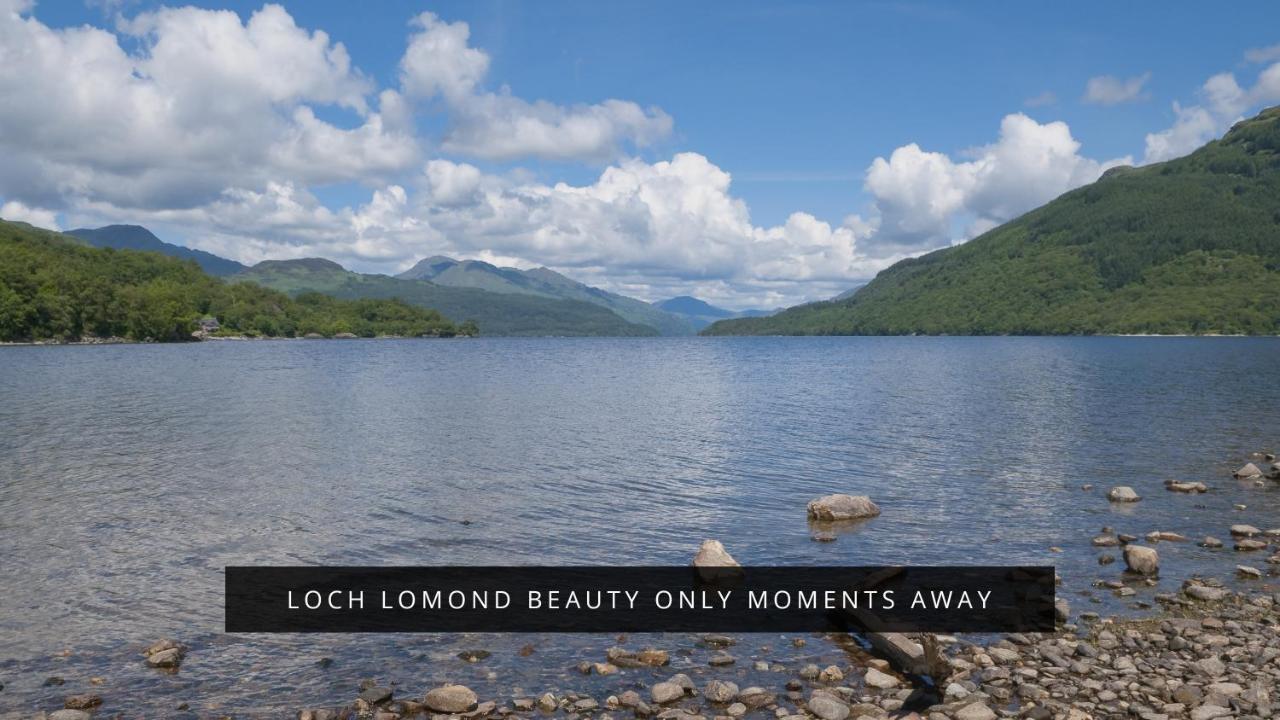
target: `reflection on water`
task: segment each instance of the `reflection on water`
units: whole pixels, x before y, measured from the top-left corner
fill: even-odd
[[[613,639],[596,637],[230,636],[221,635],[222,569],[227,564],[683,564],[704,537],[716,537],[747,564],[1057,563],[1071,594],[1120,570],[1098,567],[1090,539],[1104,524],[1140,536],[1152,530],[1223,536],[1232,522],[1279,526],[1274,487],[1233,482],[1227,473],[1251,451],[1274,447],[1280,437],[1278,342],[1270,339],[1038,338],[689,338],[215,343],[197,345],[0,348],[0,683],[0,711],[43,707],[92,675],[105,676],[115,696],[185,698],[203,709],[294,708],[304,703],[347,700],[358,677],[399,677],[417,686],[444,679],[539,690],[579,659],[600,659]],[[811,541],[804,503],[829,491],[870,494],[884,515],[822,544]],[[1230,576],[1231,558],[1187,543],[1162,546],[1163,591],[1192,572]],[[194,648],[177,677],[139,668],[139,647],[167,634]],[[1215,491],[1192,498],[1163,491],[1166,478],[1206,481]],[[1145,499],[1135,506],[1111,506],[1102,496],[1114,484],[1132,485]],[[460,647],[493,649],[492,661],[469,667],[454,657]],[[50,674],[67,676],[66,688],[40,688]],[[533,661],[516,657],[526,642],[540,648]],[[1123,611],[1122,601],[1104,595],[1102,611]]]

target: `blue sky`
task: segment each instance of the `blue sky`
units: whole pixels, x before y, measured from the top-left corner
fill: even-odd
[[[427,3],[381,2],[359,10],[349,3],[285,3],[284,10],[303,33],[324,32],[366,80],[367,110],[342,107],[327,96],[296,94],[289,99],[339,130],[352,131],[367,121],[382,90],[398,90],[411,99],[415,156],[368,171],[252,177],[230,171],[219,188],[193,188],[166,202],[141,189],[127,198],[94,198],[92,189],[69,198],[52,191],[25,196],[12,185],[0,185],[9,207],[52,212],[60,224],[135,218],[169,238],[249,260],[325,250],[352,268],[390,272],[436,250],[524,265],[549,264],[587,281],[650,298],[687,290],[736,307],[813,299],[870,275],[891,260],[957,242],[1095,176],[1110,163],[1156,160],[1185,152],[1235,119],[1277,99],[1259,78],[1280,56],[1248,63],[1245,52],[1280,44],[1280,5],[1236,2],[1227,13],[1196,3],[640,3],[471,1]],[[425,94],[414,101],[404,81],[406,45],[421,28],[409,22],[425,9],[435,14],[440,32],[466,27],[468,46],[488,58],[482,77],[467,85],[469,123],[482,111],[473,96],[502,95],[569,109],[618,99],[669,117],[668,131],[647,125],[599,152],[469,152],[444,140],[463,113],[463,101]],[[416,230],[376,247],[339,246],[284,228],[245,227],[238,245],[236,221],[250,210],[194,213],[220,194],[260,193],[283,182],[333,213],[373,206],[373,192],[404,188],[405,206],[422,205]],[[628,181],[676,193],[680,210],[673,216],[606,207],[536,207],[520,218],[519,242],[509,218],[496,228],[479,222],[524,188],[594,187],[608,168],[628,169]],[[20,11],[54,32],[87,24],[116,34],[124,55],[144,61],[166,30],[160,25],[128,34],[119,28],[162,7],[154,3],[97,4],[41,2]],[[458,167],[473,168],[491,184],[485,212],[460,215],[457,202],[417,203],[423,164],[442,160],[434,177],[456,178]],[[1005,168],[1040,145],[1073,141],[1071,164],[1031,194],[1018,189],[1038,183]],[[727,218],[681,238],[654,237],[666,227],[682,227],[679,212]],[[1230,101],[1207,99],[1206,81],[1229,72],[1244,94]],[[1166,150],[1153,154],[1146,136],[1180,126],[1187,131]],[[683,153],[696,154],[703,164],[686,162],[675,190],[662,166]],[[246,24],[262,3],[195,3],[200,8],[233,10]],[[592,253],[583,241],[547,241],[548,237],[617,233]],[[1002,155],[975,150],[1000,143],[1002,131],[1026,137]],[[873,191],[868,170],[878,158],[887,161]],[[1019,112],[1032,122],[1019,129],[1001,124]],[[1114,78],[1098,87],[1091,102],[1086,96],[1091,78]],[[715,208],[688,199],[719,191]],[[1198,125],[1174,108],[1203,108]],[[919,203],[946,211],[923,222]],[[733,178],[727,190],[710,167]],[[892,155],[914,143],[921,154]],[[667,244],[664,254],[637,250]],[[203,76],[157,82],[198,82]]]

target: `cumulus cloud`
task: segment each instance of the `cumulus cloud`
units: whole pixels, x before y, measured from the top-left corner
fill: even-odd
[[[943,153],[926,151],[914,143],[898,148],[887,158],[876,158],[867,171],[865,187],[873,198],[875,231],[864,245],[868,253],[879,255],[931,249],[955,240],[971,237],[1042,204],[1064,192],[1097,179],[1109,167],[1132,162],[1128,157],[1102,162],[1080,155],[1080,143],[1072,137],[1069,127],[1063,122],[1040,123],[1020,113],[1006,116],[1001,123],[999,138],[994,143],[965,151],[966,160],[958,161]],[[956,223],[968,224],[968,230],[956,239],[952,230]]]
[[[1210,77],[1199,89],[1200,103],[1187,106],[1173,102],[1174,122],[1168,129],[1146,135],[1145,161],[1149,163],[1167,160],[1187,154],[1226,131],[1231,125],[1262,106],[1280,102],[1280,61],[1262,69],[1252,87],[1242,87],[1233,73],[1225,72]],[[1259,59],[1266,56],[1266,52],[1252,51]]]
[[[25,222],[37,227],[55,230],[59,230],[56,213],[50,210],[32,207],[17,201],[8,201],[0,205],[0,218],[11,221]]]
[[[121,31],[135,38],[138,50],[126,51],[115,33],[88,26],[56,30],[17,12],[0,13],[0,96],[22,100],[0,104],[0,148],[7,160],[0,168],[0,192],[30,203],[55,206],[87,197],[128,207],[149,208],[206,203],[230,186],[258,187],[279,174],[304,184],[367,179],[409,167],[418,157],[417,142],[406,129],[369,108],[370,82],[353,68],[345,49],[322,32],[300,29],[283,8],[269,4],[242,22],[234,12],[165,7],[121,22]],[[318,119],[311,107],[343,107],[358,119],[354,127],[344,128]],[[382,105],[394,105],[396,99],[383,94]]]
[[[1150,98],[1149,93],[1144,92],[1144,87],[1152,75],[1148,72],[1127,79],[1109,75],[1092,77],[1087,81],[1084,102],[1103,105],[1112,105],[1143,100]]]
[[[429,11],[418,16],[412,24],[416,28],[400,64],[401,82],[405,94],[424,101],[439,96],[450,109],[451,126],[442,143],[445,151],[491,160],[509,160],[530,156],[561,160],[606,160],[617,157],[623,149],[647,147],[670,135],[673,125],[672,118],[657,107],[644,108],[631,101],[611,99],[595,104],[566,107],[546,101],[528,101],[512,95],[509,91],[485,92],[479,89],[489,67],[488,54],[469,45],[470,31],[467,22],[444,22]]]

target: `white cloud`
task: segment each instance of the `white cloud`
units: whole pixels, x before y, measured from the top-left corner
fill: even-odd
[[[0,218],[11,221],[25,222],[37,227],[54,230],[60,230],[57,220],[57,214],[53,211],[29,206],[17,201],[9,201],[0,206]]]
[[[482,51],[469,46],[470,29],[466,22],[447,23],[442,21],[432,12],[423,12],[410,23],[420,30],[412,35],[405,53],[400,63],[402,86],[407,94],[421,98],[430,98],[438,94],[453,100],[464,100],[473,93],[488,71],[490,57]]]
[[[914,143],[897,149],[887,158],[876,158],[866,173],[866,188],[873,198],[873,216],[877,228],[862,246],[869,254],[878,255],[931,249],[965,237],[971,237],[1038,206],[1071,189],[1095,180],[1109,167],[1132,162],[1128,157],[1101,162],[1080,155],[1080,146],[1064,122],[1039,123],[1020,113],[1006,116],[1001,123],[1000,136],[995,143],[966,151],[969,160],[957,161],[942,153],[925,151]],[[955,224],[969,224],[969,231],[962,238],[952,237]]]
[[[1144,92],[1144,87],[1152,74],[1148,72],[1127,79],[1108,75],[1093,77],[1088,80],[1084,97],[1085,102],[1104,105],[1112,105],[1149,99],[1149,93]]]
[[[1247,62],[1255,64],[1262,64],[1280,60],[1280,44],[1258,48],[1251,48],[1245,52],[1245,58]]]
[[[1146,136],[1145,161],[1149,163],[1167,160],[1187,154],[1223,133],[1233,124],[1262,106],[1280,102],[1280,62],[1275,62],[1261,71],[1252,87],[1242,87],[1233,73],[1225,72],[1210,77],[1199,89],[1201,103],[1188,106],[1173,102],[1175,119],[1173,125],[1166,129]]]
[[[352,67],[345,49],[322,32],[300,29],[281,7],[268,4],[243,22],[233,12],[168,7],[121,22],[122,31],[136,37],[139,50],[127,53],[114,33],[88,26],[54,30],[33,17],[0,12],[0,97],[22,99],[0,103],[0,150],[7,160],[0,168],[0,192],[32,204],[59,205],[87,198],[128,207],[150,208],[198,205],[217,197],[228,187],[261,187],[271,180],[287,179],[304,184],[343,181],[367,181],[417,164],[418,143],[401,121],[393,122],[367,107],[372,84]],[[359,120],[347,129],[318,119],[313,107],[343,108]],[[384,93],[378,103],[403,115],[396,96]]]
[[[568,107],[541,100],[531,102],[510,94],[505,88],[497,93],[479,90],[490,63],[486,53],[469,45],[470,31],[467,22],[445,22],[427,11],[414,20],[415,31],[400,64],[402,86],[406,95],[425,101],[440,96],[449,108],[451,124],[442,144],[445,151],[490,160],[509,160],[530,156],[561,160],[608,160],[618,157],[626,147],[647,147],[670,135],[673,125],[672,118],[657,107],[643,108],[634,102],[610,99],[597,104]]]

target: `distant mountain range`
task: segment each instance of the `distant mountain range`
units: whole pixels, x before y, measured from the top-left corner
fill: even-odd
[[[849,297],[795,307],[767,318],[722,320],[705,329],[704,334],[1033,334],[1280,334],[1280,106],[1236,124],[1225,136],[1182,158],[1141,167],[1115,167],[1093,182],[967,242],[896,263]]]
[[[162,241],[146,228],[135,225],[110,225],[94,229],[83,228],[71,230],[64,233],[79,238],[96,247],[150,251],[184,259],[194,260],[208,274],[221,277],[229,276],[247,269],[244,264],[200,250],[187,248]]]
[[[700,299],[690,296],[679,296],[653,303],[654,307],[683,319],[696,329],[700,330],[717,321],[731,318],[760,317],[771,315],[774,311],[750,309],[736,312],[714,306]]]
[[[692,335],[709,322],[680,312],[669,312],[658,306],[580,283],[545,267],[528,270],[499,267],[485,262],[436,256],[425,259],[397,277],[350,272],[335,262],[318,258],[266,262],[250,267],[214,254],[161,241],[146,228],[135,225],[114,225],[93,229],[76,229],[67,233],[93,246],[147,251],[195,261],[207,273],[233,281],[248,281],[295,295],[312,290],[341,298],[400,298],[412,304],[435,309],[456,322],[474,320],[485,335],[595,335],[612,336],[663,335]],[[736,317],[729,310],[717,317]]]
[[[406,280],[425,280],[438,285],[457,288],[473,288],[493,293],[525,295],[583,302],[608,309],[628,322],[651,327],[663,335],[693,335],[698,328],[681,318],[642,301],[585,285],[544,267],[528,270],[499,267],[482,261],[460,260],[442,256],[434,256],[422,260],[396,277]]]

